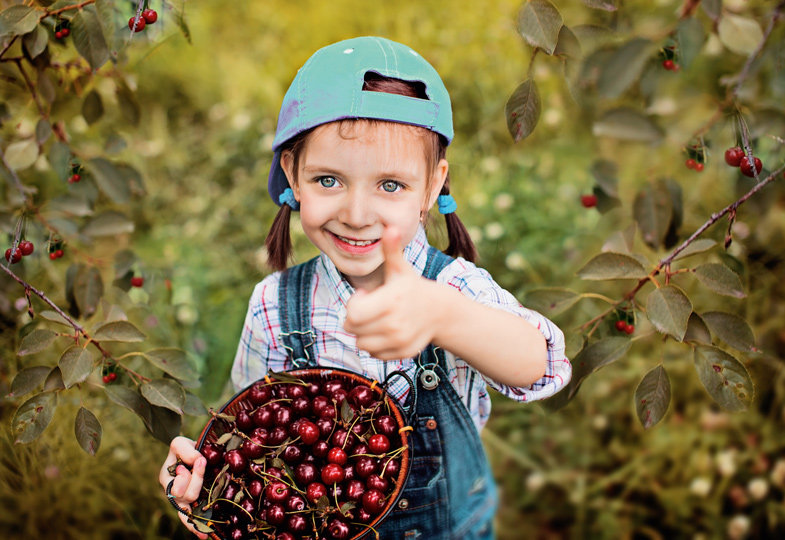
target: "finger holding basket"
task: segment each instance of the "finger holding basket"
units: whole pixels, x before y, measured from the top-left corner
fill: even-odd
[[[195,441],[179,435],[171,441],[168,455],[159,473],[159,481],[163,488],[167,491],[167,495],[171,494],[170,499],[177,503],[186,511],[190,509],[190,504],[197,500],[202,486],[207,463],[205,459],[195,447]],[[178,513],[181,520],[191,532],[201,539],[209,538],[206,534],[198,532],[189,521],[184,513]]]

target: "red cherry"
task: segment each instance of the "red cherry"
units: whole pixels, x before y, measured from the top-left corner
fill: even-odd
[[[80,181],[82,176],[76,173],[72,175],[71,175],[68,180],[68,183],[76,183]]]
[[[740,159],[740,169],[742,173],[746,176],[750,177],[754,177],[755,175],[752,169],[752,165],[749,160],[749,159],[746,155]],[[762,163],[759,158],[755,157],[754,160],[754,165],[757,172],[759,175],[762,171]]]
[[[365,486],[362,481],[356,480],[350,480],[347,485],[346,494],[349,499],[356,502],[360,501],[365,491]]]
[[[208,443],[201,448],[201,453],[205,458],[208,464],[209,465],[213,466],[217,465],[223,461],[223,452],[216,446],[212,444]]]
[[[66,27],[66,28],[61,29],[61,36],[64,38],[70,35],[70,29]]]
[[[667,70],[673,70],[675,66],[675,64],[673,60],[669,59],[662,61],[663,68]]]
[[[301,463],[295,468],[294,472],[294,476],[298,483],[302,485],[307,485],[313,482],[316,478],[317,470],[316,466],[312,463],[304,462],[306,463]]]
[[[290,495],[290,490],[288,486],[281,481],[276,480],[267,485],[265,492],[266,498],[272,502],[282,503],[288,499]]]
[[[618,320],[617,322],[616,320],[615,326],[616,330],[621,331],[619,332],[624,332],[627,325],[626,321],[622,320]]]
[[[400,462],[396,459],[392,459],[385,462],[382,471],[381,476],[389,478],[395,478],[398,474],[400,470]]]
[[[57,249],[55,252],[56,258],[60,258],[63,257],[64,253],[62,249]]]
[[[587,208],[591,208],[597,206],[598,199],[596,195],[592,194],[586,194],[581,196],[580,200],[583,207]]]
[[[22,253],[20,249],[16,249],[8,248],[5,252],[5,259],[13,264],[19,262],[22,258]]]
[[[229,466],[229,468],[233,473],[238,474],[244,471],[248,464],[247,460],[242,454],[239,449],[232,449],[234,450],[227,451],[224,455],[224,460]]]
[[[141,13],[141,17],[144,19],[147,24],[152,24],[157,21],[158,15],[156,11],[152,9],[146,9]]]
[[[695,159],[690,158],[685,161],[685,166],[689,169],[693,169],[695,168],[697,163]]]
[[[301,514],[290,514],[287,521],[287,526],[290,531],[294,533],[301,533],[305,531],[308,525],[308,522],[305,517]]]
[[[56,252],[50,252],[49,254],[49,258],[52,260],[54,260],[58,258]]]
[[[264,443],[261,439],[252,437],[252,438],[243,441],[240,447],[240,451],[243,456],[250,460],[257,459],[263,456],[265,452]]]
[[[368,512],[373,515],[377,515],[384,509],[386,502],[383,494],[380,490],[370,489],[365,491],[362,498],[362,507]]]
[[[734,167],[739,167],[741,160],[745,155],[744,150],[738,146],[736,147],[728,148],[725,152],[724,157],[727,164]]]
[[[142,287],[144,283],[144,278],[140,276],[135,276],[131,278],[130,283],[132,287]]]
[[[377,462],[376,458],[368,457],[366,456],[357,458],[355,465],[355,472],[358,477],[364,479],[373,474],[377,472]]]
[[[292,465],[299,463],[303,458],[303,451],[297,444],[291,444],[286,446],[281,454],[281,456],[286,463]]]
[[[338,519],[333,519],[328,526],[327,530],[330,537],[335,540],[344,540],[348,539],[350,534],[350,530],[349,525],[342,521]]]
[[[323,467],[321,471],[321,477],[322,481],[326,484],[332,484],[342,482],[345,476],[344,469],[340,465],[333,463],[329,463]]]
[[[31,241],[23,240],[19,244],[19,249],[23,256],[27,256],[33,253],[34,249],[34,245]]]
[[[261,382],[257,382],[249,389],[248,398],[254,406],[258,406],[263,404],[270,400],[272,394],[270,386]]]
[[[266,521],[273,525],[279,525],[283,523],[286,517],[286,514],[283,506],[279,504],[274,504],[267,508],[266,517],[267,517]]]
[[[264,490],[264,485],[260,479],[254,479],[246,484],[249,493],[255,500],[261,495]]]
[[[376,454],[382,454],[387,452],[390,448],[390,442],[388,438],[383,434],[375,434],[370,437],[368,441],[368,445],[371,453]]]
[[[696,172],[700,172],[703,171],[705,166],[704,163],[698,162],[695,165],[694,170],[695,168]]]
[[[363,385],[359,385],[351,389],[349,393],[349,402],[359,407],[368,407],[374,399],[373,391],[367,386]]]
[[[304,444],[311,445],[315,443],[319,439],[320,433],[319,429],[317,425],[310,421],[307,420],[300,423],[298,427],[298,434]]]
[[[338,447],[332,447],[329,451],[327,455],[327,461],[330,463],[334,463],[340,465],[344,465],[347,460],[347,454],[342,448]]]
[[[145,19],[143,17],[139,17],[137,20],[135,16],[133,16],[128,20],[128,25],[129,29],[135,32],[140,32],[144,30],[146,23]],[[136,24],[134,24],[135,22],[136,20]]]
[[[383,433],[389,437],[395,433],[396,429],[396,424],[395,420],[392,416],[388,415],[382,415],[374,420],[374,426],[377,432]]]
[[[107,376],[109,380],[109,382],[114,382],[117,378],[117,373],[115,372],[111,372],[107,374]]]
[[[314,457],[319,458],[325,458],[330,448],[329,444],[325,441],[321,440],[318,441],[312,446],[311,451]]]
[[[307,485],[306,492],[306,496],[310,501],[314,503],[323,496],[326,496],[327,492],[326,486],[324,484],[317,482],[313,482]]]
[[[635,329],[634,326],[635,325],[629,324],[625,326],[625,332],[629,335],[633,334]]]
[[[262,407],[255,410],[251,415],[254,422],[256,426],[261,427],[272,427],[274,419],[273,413],[271,409],[267,407]]]
[[[241,410],[236,413],[235,418],[235,424],[237,428],[244,432],[250,432],[254,428],[254,424],[252,418],[247,410]]]
[[[111,382],[109,377],[108,374],[106,376],[105,374],[102,378],[103,383],[108,384]]]
[[[366,480],[366,486],[370,489],[374,489],[384,493],[388,490],[389,486],[389,482],[387,479],[383,478],[375,474],[371,474]]]
[[[57,39],[61,39],[63,37],[62,33],[63,32],[59,30],[54,33],[56,34],[54,34]]]

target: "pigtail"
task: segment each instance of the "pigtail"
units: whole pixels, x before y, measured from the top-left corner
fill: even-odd
[[[449,242],[448,246],[444,252],[448,255],[455,257],[461,256],[465,259],[473,263],[477,260],[477,250],[468,232],[456,213],[453,211],[444,214]],[[448,173],[439,195],[450,195],[449,182],[449,173]]]
[[[290,232],[290,227],[291,207],[287,204],[282,204],[273,222],[265,242],[268,254],[268,263],[274,270],[281,271],[285,269],[292,252],[292,246]]]

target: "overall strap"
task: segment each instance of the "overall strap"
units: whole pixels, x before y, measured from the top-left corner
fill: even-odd
[[[310,319],[310,305],[311,283],[318,260],[318,256],[308,261],[287,269],[282,272],[279,284],[279,303],[280,337],[295,368],[313,367],[317,366],[314,350],[315,336],[311,328]]]
[[[451,263],[454,259],[432,246],[429,246],[426,264],[422,276],[428,279],[435,280],[438,275],[447,265]]]
[[[443,367],[445,363],[444,351],[430,344],[420,353],[418,364],[420,365],[419,373],[420,381],[424,388],[431,389],[435,387],[439,382],[439,378],[433,368],[440,365]],[[422,276],[428,279],[435,280],[441,271],[455,259],[432,246],[429,246],[426,264]]]

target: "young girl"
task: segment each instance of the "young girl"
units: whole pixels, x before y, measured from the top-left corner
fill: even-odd
[[[275,153],[268,183],[269,194],[281,207],[266,242],[270,263],[278,270],[259,283],[253,292],[231,376],[237,389],[246,387],[268,372],[310,366],[345,368],[382,382],[393,371],[405,372],[418,388],[412,393],[404,377],[393,377],[390,393],[415,407],[411,472],[399,503],[378,529],[382,538],[464,539],[493,537],[492,523],[497,503],[495,484],[478,434],[491,412],[487,385],[517,401],[547,398],[568,383],[571,373],[561,333],[548,319],[521,306],[511,294],[499,287],[485,270],[474,266],[475,248],[455,212],[457,204],[449,193],[448,163],[444,151],[454,136],[450,98],[437,72],[418,53],[403,45],[379,37],[363,37],[335,43],[316,52],[300,69],[284,98],[273,146]],[[179,465],[171,492],[182,505],[198,498],[206,463],[189,439],[174,438],[159,478],[164,488],[172,479],[166,469],[179,458],[193,470]],[[308,263],[285,271],[290,254],[289,223],[291,211],[299,211],[304,232],[322,254]],[[429,246],[424,227],[429,210],[435,203],[445,216],[449,240],[446,255]]]

